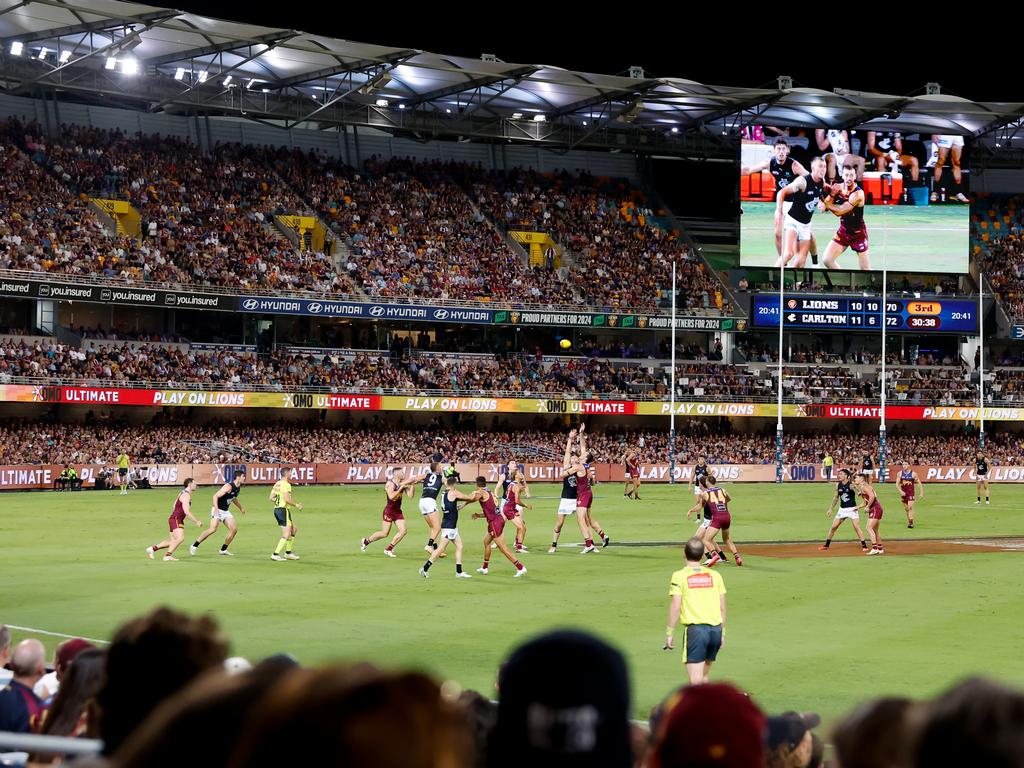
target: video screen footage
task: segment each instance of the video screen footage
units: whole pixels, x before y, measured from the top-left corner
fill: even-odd
[[[968,271],[969,247],[969,147],[962,136],[830,129],[786,129],[753,125],[744,130],[741,153],[740,182],[741,210],[741,266],[859,271],[883,270],[930,273],[960,273]]]

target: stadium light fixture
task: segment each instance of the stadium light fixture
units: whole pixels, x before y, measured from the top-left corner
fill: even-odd
[[[545,122],[547,117],[543,114],[537,114],[533,116],[533,121],[536,122]]]
[[[585,127],[588,126],[588,122],[587,120],[583,120],[581,125]]]
[[[671,133],[676,134],[680,131],[679,130],[678,127],[674,126],[671,129]]]
[[[451,108],[446,108],[445,112],[447,113],[445,114],[451,114],[452,111]]]
[[[9,50],[12,56],[21,56],[23,52],[24,46],[20,40],[12,42]]]
[[[517,120],[522,119],[523,117],[523,113],[521,112],[513,112],[512,115],[512,119]]]
[[[117,62],[117,56],[110,56],[106,58],[105,67],[106,70],[114,70],[116,66]]]
[[[268,88],[262,88],[262,93],[266,94],[270,92],[270,89]]]
[[[198,83],[205,83],[208,78],[208,74],[209,74],[207,70],[202,70],[198,75]]]
[[[185,69],[181,67],[177,67],[174,77],[175,81],[183,81],[185,74]]]
[[[391,82],[392,78],[388,72],[384,70],[366,81],[364,85],[358,89],[358,93],[365,95],[371,95],[374,91],[382,89]]]
[[[59,58],[59,63],[66,64],[70,59],[72,55],[72,51],[69,49],[61,51]]]
[[[247,90],[252,89],[254,85],[258,82],[255,78],[249,80],[246,86]]]
[[[401,102],[398,106],[399,109],[402,110],[406,109],[406,104],[402,103]]]
[[[230,86],[233,79],[233,76],[229,75],[224,78],[222,85],[226,86]]]
[[[385,107],[389,106],[389,101],[386,99],[377,99],[374,104],[378,107]]]
[[[139,70],[139,65],[138,60],[133,57],[129,57],[122,60],[121,65],[121,71],[123,75],[130,76],[134,76],[138,74]]]
[[[41,48],[38,53],[37,59],[41,61],[45,60],[48,50],[45,46]]]

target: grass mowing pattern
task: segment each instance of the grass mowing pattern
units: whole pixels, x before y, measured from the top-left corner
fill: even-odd
[[[289,650],[306,663],[369,658],[383,665],[420,667],[490,694],[498,664],[520,641],[552,627],[579,626],[604,636],[626,653],[631,667],[636,714],[641,716],[684,676],[678,652],[661,652],[669,576],[681,563],[680,547],[613,547],[585,557],[566,545],[554,556],[546,554],[557,505],[557,486],[537,486],[533,511],[528,513],[528,575],[516,581],[511,565],[495,552],[489,576],[477,576],[484,525],[464,514],[460,529],[466,541],[465,567],[474,579],[455,580],[453,556],[438,562],[427,581],[418,576],[427,532],[412,500],[405,501],[410,533],[394,560],[383,557],[383,541],[362,555],[357,541],[378,527],[384,494],[378,486],[295,488],[307,509],[297,514],[299,562],[272,562],[268,557],[279,536],[264,487],[247,487],[240,496],[250,513],[241,518],[234,559],[217,555],[222,536],[211,537],[191,559],[186,548],[199,529],[189,526],[178,564],[147,560],[143,549],[164,537],[174,489],[131,493],[21,493],[4,495],[7,512],[0,521],[0,541],[6,542],[0,570],[7,591],[0,621],[66,633],[107,638],[120,621],[160,603],[217,614],[234,643],[233,652],[252,657]],[[890,550],[884,557],[748,558],[743,569],[729,563],[723,571],[729,594],[727,641],[714,677],[737,681],[770,710],[817,710],[830,720],[865,698],[882,693],[931,694],[964,675],[982,672],[1024,686],[1024,663],[1019,652],[1019,617],[1024,614],[1024,558],[1018,553],[899,556],[897,539],[1024,534],[1024,487],[994,486],[992,507],[975,507],[973,486],[931,485],[918,509],[918,528],[907,530],[893,484],[879,491],[886,510],[882,530]],[[815,548],[827,530],[831,488],[824,485],[734,484],[734,529],[738,542],[772,540],[806,541]],[[615,541],[683,541],[695,528],[682,517],[692,498],[685,486],[644,486],[640,502],[624,500],[618,484],[598,485],[595,511]],[[561,681],[569,686],[578,674],[600,675],[602,670],[580,670],[566,658]],[[205,511],[214,489],[202,488],[196,494],[196,510]],[[565,545],[580,539],[572,520],[561,536]],[[853,529],[842,529],[836,542],[849,540]]]

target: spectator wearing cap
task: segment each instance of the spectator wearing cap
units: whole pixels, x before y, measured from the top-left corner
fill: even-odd
[[[701,565],[700,561],[705,549],[704,542],[697,537],[689,539],[684,548],[686,566],[672,574],[670,586],[670,602],[664,650],[674,650],[674,632],[677,624],[682,623],[686,629],[685,644],[685,662],[691,685],[708,683],[710,669],[724,643],[724,635],[726,616],[726,589],[721,574]]]
[[[28,733],[35,727],[43,708],[40,700],[33,691],[33,687],[46,672],[45,659],[45,649],[42,643],[34,639],[27,639],[18,644],[15,648],[10,661],[13,677],[9,686],[0,692],[0,730],[18,733]]]
[[[811,730],[822,722],[817,714],[809,713],[802,714],[794,711],[788,711],[779,716],[768,717],[765,735],[765,768],[807,768],[811,766],[815,750],[815,740]]]
[[[53,697],[58,690],[59,686],[71,663],[78,654],[84,650],[95,648],[92,644],[81,638],[72,638],[58,644],[55,654],[53,671],[46,674],[34,687],[34,691],[39,698],[45,702]]]
[[[763,735],[767,719],[750,697],[728,684],[708,684],[681,688],[672,692],[651,716],[652,745],[649,753],[648,768],[763,768]]]
[[[622,654],[597,638],[578,631],[557,631],[534,639],[515,651],[500,672],[498,716],[489,744],[489,768],[518,768],[525,765],[531,768],[627,768],[631,765],[630,717],[630,694],[627,667]],[[560,671],[569,657],[581,668],[602,670],[601,676],[585,675],[568,686],[559,682]]]

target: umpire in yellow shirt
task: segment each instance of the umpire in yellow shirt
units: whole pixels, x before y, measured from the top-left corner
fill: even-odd
[[[724,643],[724,633],[726,617],[726,589],[720,573],[702,566],[700,562],[705,550],[704,542],[698,538],[691,538],[684,547],[686,566],[672,575],[670,590],[670,603],[664,650],[674,650],[674,629],[679,622],[685,627],[685,662],[691,686],[708,682],[710,669]]]

